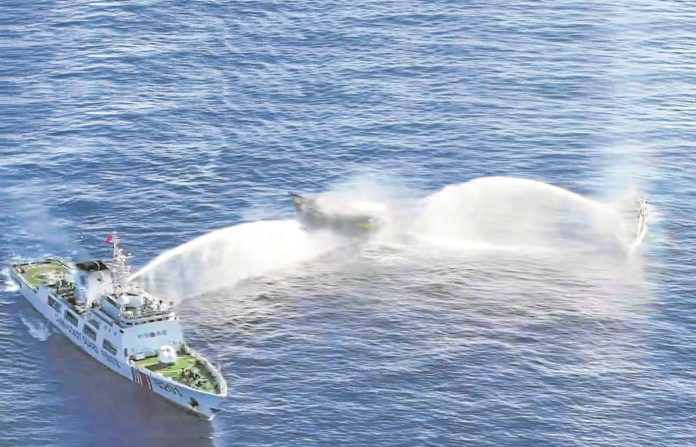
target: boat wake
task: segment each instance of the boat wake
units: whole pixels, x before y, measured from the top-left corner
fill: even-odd
[[[0,271],[0,275],[3,279],[2,280],[2,284],[0,288],[3,292],[14,292],[20,289],[14,280],[11,279],[9,275],[9,270],[6,268]]]
[[[39,341],[46,341],[50,336],[52,332],[49,325],[47,321],[42,318],[30,318],[20,314],[20,319],[27,329],[31,337]]]
[[[308,231],[297,220],[262,221],[240,224],[214,231],[163,253],[132,276],[149,290],[179,300],[232,285],[249,278],[289,269],[348,245],[360,244],[371,253],[400,251],[403,256],[418,256],[423,253],[485,251],[544,252],[601,255],[625,258],[637,254],[647,231],[647,215],[644,201],[638,207],[633,201],[627,209],[599,202],[559,187],[533,180],[503,177],[486,177],[448,186],[419,200],[409,190],[402,195],[411,199],[401,200],[393,194],[376,199],[357,192],[353,197],[356,203],[377,202],[384,217],[384,225],[367,239],[356,240],[328,230]],[[326,203],[338,196],[341,200],[341,209],[345,209],[346,193],[337,194],[333,191],[318,196],[318,203]]]

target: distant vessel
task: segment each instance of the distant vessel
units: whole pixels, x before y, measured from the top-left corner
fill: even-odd
[[[367,211],[359,209],[351,209],[347,207],[337,210],[328,208],[319,203],[317,199],[305,197],[295,193],[290,192],[289,194],[301,223],[310,230],[324,228],[330,229],[344,234],[360,236],[372,233],[379,229],[383,223],[383,219],[378,211],[374,210]]]
[[[645,240],[648,228],[647,222],[649,215],[648,205],[645,197],[643,197],[633,202],[633,212],[637,212],[637,226],[635,232],[633,243],[629,246],[628,251],[629,256],[635,253]]]
[[[638,217],[638,221],[636,233],[636,239],[640,244],[643,241],[647,232],[648,205],[645,197],[643,197],[639,200],[638,200],[636,205]]]
[[[219,371],[209,361],[186,345],[178,315],[173,311],[173,303],[165,303],[129,280],[130,270],[126,262],[127,258],[119,244],[116,236],[108,236],[107,243],[113,244],[113,260],[106,262],[100,260],[72,263],[57,259],[11,264],[11,276],[20,286],[20,291],[33,307],[52,323],[71,341],[88,354],[113,371],[173,403],[211,420],[220,409],[220,402],[227,394],[227,384]]]

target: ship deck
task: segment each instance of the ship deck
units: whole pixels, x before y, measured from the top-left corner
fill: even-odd
[[[20,264],[13,266],[14,270],[32,287],[37,288],[44,282],[44,278],[49,275],[63,274],[68,272],[69,268],[61,262],[56,260],[46,260],[46,261],[24,264]]]
[[[154,372],[159,373],[165,377],[190,387],[208,392],[216,392],[216,386],[215,381],[209,372],[203,367],[199,363],[195,357],[188,355],[180,355],[175,363],[171,364],[164,364],[159,362],[156,356],[133,362],[139,367],[144,368]]]

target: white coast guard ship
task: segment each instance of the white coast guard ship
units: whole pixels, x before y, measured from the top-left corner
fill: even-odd
[[[138,284],[129,281],[130,270],[126,262],[126,257],[115,236],[108,236],[107,242],[113,244],[113,259],[107,262],[97,261],[70,263],[55,259],[13,264],[11,268],[11,276],[20,286],[20,291],[32,305],[78,347],[113,371],[175,404],[209,419],[219,412],[220,402],[227,394],[227,384],[218,370],[206,359],[186,345],[178,315],[172,309],[172,303],[167,304],[143,290]]]

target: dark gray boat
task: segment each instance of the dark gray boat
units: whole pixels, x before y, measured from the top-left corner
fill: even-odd
[[[322,208],[316,199],[305,197],[295,193],[290,192],[289,194],[297,213],[299,221],[309,230],[320,229],[330,229],[343,234],[354,236],[359,236],[368,235],[376,231],[381,225],[381,219],[374,215],[331,212]]]

